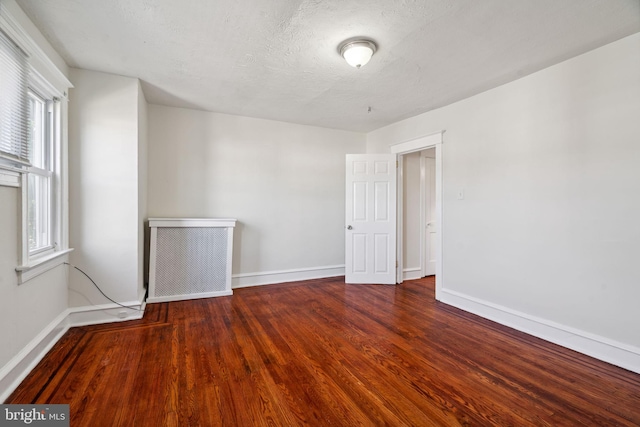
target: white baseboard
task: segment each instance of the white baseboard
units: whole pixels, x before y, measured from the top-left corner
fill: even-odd
[[[332,266],[326,266],[310,268],[297,269],[251,273],[236,274],[232,276],[232,288],[240,288],[254,286],[306,280],[340,276],[344,276],[345,272],[345,265],[334,265]]]
[[[403,269],[403,280],[413,280],[421,278],[422,276],[421,277],[422,272],[420,267],[416,267],[418,268],[407,268]]]
[[[439,300],[445,303],[520,331],[623,368],[636,373],[640,373],[640,348],[625,344],[554,322],[533,316],[451,290],[442,289],[439,295]]]
[[[149,297],[147,300],[148,303],[153,303],[175,301],[179,301],[195,299],[216,297],[232,295],[232,290],[227,291],[223,291],[207,292],[195,294],[176,295],[172,296],[154,297]]]
[[[143,317],[146,304],[138,301],[130,301],[121,304],[130,308],[121,307],[116,304],[111,303],[93,306],[89,306],[75,307],[68,309],[69,326],[72,327],[125,321],[141,319]]]
[[[116,322],[139,319],[144,315],[145,302],[134,301],[122,304],[142,311],[127,309],[112,303],[96,306],[90,306],[70,308],[61,313],[51,322],[15,356],[5,365],[0,370],[0,402],[4,402],[30,372],[67,331],[71,327]],[[125,318],[120,317],[121,312],[125,312]]]
[[[32,340],[15,356],[5,365],[0,370],[0,402],[4,402],[9,396],[13,392],[29,373],[69,328],[68,319],[68,310],[65,310],[51,322]]]

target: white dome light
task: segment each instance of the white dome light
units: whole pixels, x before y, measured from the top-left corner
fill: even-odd
[[[344,58],[348,64],[356,68],[359,68],[364,65],[367,64],[376,50],[376,46],[372,41],[366,40],[354,40],[343,44],[340,49],[340,53]]]

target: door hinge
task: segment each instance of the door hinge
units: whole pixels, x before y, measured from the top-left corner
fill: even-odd
[[[396,259],[395,267],[398,268],[398,262]]]
[[[400,161],[396,160],[396,168],[400,167],[399,166],[399,162]]]

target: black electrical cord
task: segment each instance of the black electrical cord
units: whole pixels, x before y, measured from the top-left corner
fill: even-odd
[[[117,305],[121,307],[137,311],[143,311],[143,310],[136,308],[128,306],[126,306],[115,301],[106,295],[89,275],[79,268],[67,262],[63,263],[72,267],[77,270],[89,279],[91,282],[105,298]]]

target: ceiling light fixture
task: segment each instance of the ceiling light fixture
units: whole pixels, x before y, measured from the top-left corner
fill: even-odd
[[[368,63],[371,58],[378,48],[373,41],[364,39],[352,39],[344,42],[339,46],[339,51],[348,64],[356,68],[359,68]]]

